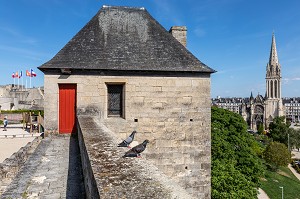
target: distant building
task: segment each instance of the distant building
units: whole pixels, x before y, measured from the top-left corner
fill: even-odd
[[[242,114],[242,106],[245,102],[246,98],[235,98],[237,97],[229,98],[223,98],[219,97],[217,98],[212,100],[213,104],[214,105],[219,107],[220,108],[226,109],[239,114]]]
[[[281,96],[281,66],[279,62],[276,46],[275,36],[273,33],[269,61],[266,68],[266,93],[264,97],[259,94],[254,98],[252,92],[251,93],[250,98],[221,98],[213,99],[213,105],[230,110],[237,113],[241,114],[252,130],[257,130],[260,125],[263,125],[266,130],[269,125],[273,120],[276,117],[285,115],[284,108]]]
[[[10,84],[6,85],[0,86],[0,109],[3,110],[15,110],[26,109],[30,109],[33,107],[40,109],[43,109],[44,103],[44,92],[43,87],[33,88],[26,88],[23,86],[17,86]]]
[[[283,101],[285,109],[285,113],[286,119],[293,123],[300,123],[300,97],[294,97],[292,98],[283,98]]]

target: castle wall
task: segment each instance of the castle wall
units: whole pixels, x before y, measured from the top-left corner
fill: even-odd
[[[147,151],[144,155],[160,169],[166,174],[171,177],[189,192],[198,198],[210,198],[211,158],[211,122],[210,79],[209,75],[204,75],[196,77],[154,77],[146,76],[142,77],[136,76],[87,76],[73,75],[63,78],[58,75],[49,75],[45,74],[45,122],[45,130],[49,132],[58,132],[58,84],[63,83],[72,83],[77,84],[77,112],[83,112],[89,110],[96,112],[105,125],[114,132],[121,138],[126,138],[133,130],[137,130],[136,140],[140,143],[147,138],[150,141]],[[107,117],[107,83],[124,83],[124,118]]]
[[[4,86],[0,86],[0,100],[1,110],[14,110],[25,109],[29,109],[33,106],[41,107],[41,109],[44,105],[43,92],[40,88],[34,88],[24,89],[24,87],[20,86],[20,89],[12,86],[13,85],[8,85]]]

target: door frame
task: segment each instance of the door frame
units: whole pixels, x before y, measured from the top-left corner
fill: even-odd
[[[74,127],[70,133],[72,134],[76,132],[77,126],[76,116],[77,104],[77,84],[75,83],[59,83],[58,86],[58,103],[59,101],[58,106],[58,133],[61,134],[67,134],[70,132],[61,132],[60,129],[60,87],[64,85],[67,85],[74,86],[75,92],[74,101],[75,105],[74,110]]]

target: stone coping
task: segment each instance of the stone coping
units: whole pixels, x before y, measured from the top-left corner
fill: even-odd
[[[78,116],[79,141],[82,160],[85,183],[90,183],[91,185],[86,185],[87,196],[87,197],[100,198],[163,198],[192,199],[193,197],[187,193],[185,189],[184,189],[164,174],[155,166],[145,159],[143,158],[124,158],[122,157],[127,149],[117,147],[117,144],[122,141],[102,123],[99,117],[91,116]],[[96,185],[98,190],[89,190],[93,184],[92,180]],[[88,194],[100,194],[97,196]],[[86,157],[83,157],[84,153],[86,153]],[[92,171],[87,171],[89,167]],[[92,176],[87,176],[89,172]]]
[[[14,178],[16,176],[20,169],[22,167],[29,157],[35,150],[39,144],[41,140],[41,138],[40,137],[36,137],[33,141],[29,142],[23,147],[20,148],[17,152],[13,153],[10,157],[5,159],[1,164],[0,162],[0,197],[6,188]]]

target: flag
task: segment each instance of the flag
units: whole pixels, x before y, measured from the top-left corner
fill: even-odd
[[[15,78],[15,73],[13,72],[12,74],[12,78]]]
[[[23,77],[22,76],[22,71],[20,71],[19,78]]]
[[[27,70],[26,71],[26,76],[31,76],[30,72]]]
[[[31,69],[31,77],[36,77],[36,73]]]
[[[17,71],[15,74],[15,78],[18,78],[19,76]]]

